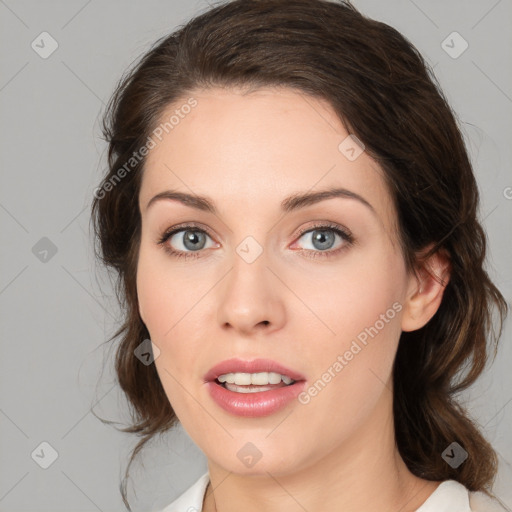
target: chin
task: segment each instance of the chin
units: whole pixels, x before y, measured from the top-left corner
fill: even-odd
[[[305,453],[301,447],[300,454],[298,449],[301,445],[300,441],[289,437],[289,446],[284,445],[279,441],[272,442],[266,430],[259,435],[244,435],[234,439],[229,442],[217,445],[220,450],[213,452],[209,450],[205,451],[209,460],[225,470],[239,475],[268,476],[269,473],[275,476],[288,474],[295,471],[301,464],[305,464],[306,460],[298,460],[298,454],[304,459]]]

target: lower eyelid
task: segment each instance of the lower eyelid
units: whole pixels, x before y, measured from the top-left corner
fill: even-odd
[[[212,246],[203,248],[197,251],[185,251],[181,249],[172,249],[177,252],[192,254],[199,253],[207,249],[210,249],[214,247],[219,245],[212,237],[209,233],[201,229],[194,229],[188,228],[190,229],[180,229],[171,234],[170,235],[165,242],[170,245],[170,241],[173,237],[178,236],[183,236],[183,233],[189,231],[194,231],[199,232],[205,235],[209,240]],[[182,239],[180,242],[183,243]],[[208,240],[206,244],[208,245]]]
[[[163,246],[171,256],[180,257],[200,257],[201,254],[208,249],[219,247],[220,245],[205,229],[194,225],[188,226],[179,226],[167,234],[161,236],[157,243]],[[313,253],[313,257],[334,255],[353,244],[354,241],[351,233],[344,230],[341,227],[328,225],[317,225],[302,231],[294,240],[299,241],[303,236],[314,231],[330,231],[335,233],[343,242],[340,247],[333,249],[329,249],[324,251],[312,249],[298,249],[309,253]],[[208,247],[195,251],[184,251],[179,249],[175,249],[169,246],[169,242],[172,237],[187,231],[196,231],[205,234],[213,243],[213,247]]]
[[[334,232],[344,243],[346,245],[353,243],[354,240],[352,234],[349,232],[347,232],[339,227],[335,227],[327,225],[325,226],[317,226],[308,229],[300,233],[297,238],[297,241],[301,239],[304,235],[309,234],[315,231],[327,231]],[[330,252],[328,251],[317,251],[320,252]]]

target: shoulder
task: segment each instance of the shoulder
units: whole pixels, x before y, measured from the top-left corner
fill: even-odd
[[[470,508],[472,512],[507,512],[507,509],[496,499],[488,496],[482,492],[469,492],[469,500]]]
[[[177,498],[163,509],[159,510],[158,512],[201,512],[205,492],[209,481],[209,473],[207,472],[202,475],[185,491]]]
[[[502,506],[498,500],[489,497],[482,492],[471,492],[462,484],[454,480],[447,480],[442,482],[423,504],[416,512],[507,512],[507,509]]]
[[[471,492],[463,485],[453,480],[449,480],[441,483],[434,492],[416,512],[437,512],[452,511],[452,507],[457,507],[457,512],[507,512],[507,509],[496,499],[489,497],[482,492]],[[209,473],[207,472],[202,475],[185,491],[176,499],[159,512],[201,512],[205,492],[209,481]]]

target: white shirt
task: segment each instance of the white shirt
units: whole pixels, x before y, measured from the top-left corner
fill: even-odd
[[[496,500],[492,500],[482,493],[478,492],[470,492],[465,486],[454,480],[448,480],[442,482],[437,488],[415,512],[505,512],[506,510]],[[197,479],[195,483],[184,492],[174,501],[159,512],[201,512],[205,493],[209,480],[209,474],[207,471]]]

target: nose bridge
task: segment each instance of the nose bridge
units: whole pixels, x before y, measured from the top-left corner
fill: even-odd
[[[271,281],[275,278],[267,267],[270,263],[268,253],[264,248],[254,237],[248,236],[239,243],[232,256],[232,267],[224,281],[219,300],[218,319],[221,326],[230,326],[236,330],[247,332],[265,325],[277,327],[281,325],[284,319],[284,306],[279,295],[279,287]]]

